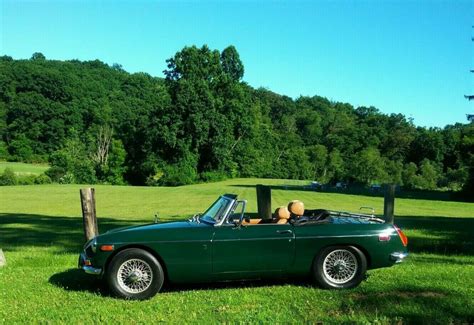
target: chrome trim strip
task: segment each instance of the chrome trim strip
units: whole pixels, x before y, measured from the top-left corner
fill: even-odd
[[[317,236],[300,236],[296,238],[299,240],[306,239],[325,238],[340,238],[347,237],[345,238],[356,237],[374,237],[379,235],[377,234],[369,234],[367,235],[335,235]]]
[[[213,241],[211,239],[193,240],[182,240],[176,239],[178,240],[149,241],[139,242],[115,242],[114,245],[123,245],[138,244],[146,246],[148,246],[151,244],[158,244],[177,243],[209,243]]]
[[[408,253],[406,251],[405,253],[401,252],[395,252],[390,254],[390,259],[396,263],[401,263],[408,255]]]
[[[237,241],[253,241],[272,240],[283,240],[294,239],[294,237],[290,237],[290,236],[285,237],[282,236],[280,237],[259,238],[244,238],[226,239],[220,239],[212,241],[214,242],[218,242]]]

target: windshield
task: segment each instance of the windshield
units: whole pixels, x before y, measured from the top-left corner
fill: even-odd
[[[225,213],[227,210],[232,201],[232,200],[226,197],[221,197],[208,208],[208,210],[202,214],[201,218],[205,220],[205,221],[209,221],[214,223],[218,223],[220,221],[225,217]]]

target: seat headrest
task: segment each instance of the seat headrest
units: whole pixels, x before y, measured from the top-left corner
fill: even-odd
[[[275,210],[275,217],[278,219],[289,219],[290,217],[290,213],[287,207],[285,206],[281,206]]]
[[[304,213],[304,205],[302,201],[296,200],[294,200],[290,202],[288,206],[288,210],[293,214],[297,216],[302,216]]]

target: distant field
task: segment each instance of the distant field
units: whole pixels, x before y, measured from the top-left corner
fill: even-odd
[[[396,199],[396,223],[405,229],[409,237],[410,258],[404,263],[391,268],[369,271],[370,277],[356,289],[345,291],[328,291],[315,288],[308,282],[279,281],[167,287],[166,291],[145,302],[124,301],[110,298],[100,284],[75,269],[83,238],[79,194],[80,185],[39,185],[29,186],[0,187],[0,247],[4,249],[9,265],[0,269],[0,323],[27,323],[31,322],[82,323],[92,320],[110,323],[122,322],[153,323],[159,322],[230,323],[242,322],[285,323],[355,323],[451,323],[474,322],[474,203],[404,199]],[[222,182],[170,188],[111,186],[95,186],[100,232],[123,225],[150,222],[157,211],[163,220],[171,220],[202,211],[222,193],[235,193],[248,200],[249,211],[256,211],[255,184],[262,183],[279,187],[272,192],[273,209],[294,199],[303,200],[308,207],[357,211],[360,206],[373,206],[379,214],[383,211],[383,199],[376,197],[302,191],[287,189],[281,186],[307,183],[298,181],[251,179],[235,179]]]
[[[6,169],[4,168],[9,168],[13,170],[17,175],[27,175],[29,174],[38,175],[46,171],[49,167],[47,164],[31,164],[16,162],[8,162],[0,161],[0,173],[4,173],[2,172]]]

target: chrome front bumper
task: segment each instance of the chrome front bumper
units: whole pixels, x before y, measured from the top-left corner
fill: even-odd
[[[87,259],[86,255],[83,253],[81,253],[79,257],[78,266],[80,268],[84,270],[86,274],[99,275],[102,273],[102,269],[100,268],[96,268],[90,265],[85,265],[85,262]]]
[[[397,252],[390,254],[390,259],[396,263],[401,263],[408,255],[408,253],[406,252]]]

